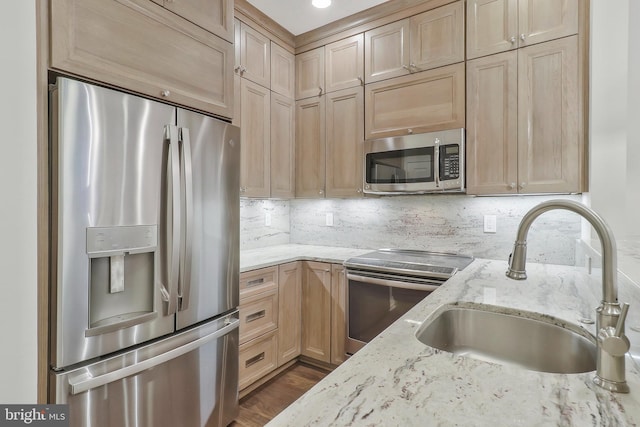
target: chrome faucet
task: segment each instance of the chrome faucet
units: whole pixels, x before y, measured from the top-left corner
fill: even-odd
[[[625,355],[631,346],[624,332],[624,325],[629,306],[626,302],[622,307],[618,302],[616,281],[617,273],[617,257],[615,240],[611,229],[597,213],[578,202],[567,200],[552,200],[537,205],[525,214],[519,225],[513,251],[509,258],[509,268],[506,273],[507,277],[517,280],[523,280],[527,278],[525,269],[526,259],[526,239],[529,228],[535,219],[544,212],[557,209],[569,210],[578,214],[590,222],[598,234],[602,248],[602,278],[603,296],[600,306],[596,308],[597,354],[597,368],[593,383],[609,391],[625,393],[629,392],[629,387],[625,378]]]

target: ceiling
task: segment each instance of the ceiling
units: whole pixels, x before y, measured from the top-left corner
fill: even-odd
[[[311,0],[246,0],[294,35],[298,35],[379,4],[383,3],[388,0],[332,0],[332,5],[325,9],[317,9],[311,5]]]

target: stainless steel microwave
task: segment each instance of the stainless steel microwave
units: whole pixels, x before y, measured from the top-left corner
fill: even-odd
[[[438,192],[465,192],[465,137],[464,128],[365,141],[364,162],[364,193],[385,195],[398,194],[416,194]]]

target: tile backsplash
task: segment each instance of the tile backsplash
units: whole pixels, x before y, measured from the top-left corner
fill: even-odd
[[[495,197],[474,197],[462,195],[416,195],[358,199],[293,200],[289,201],[259,200],[244,199],[241,203],[241,249],[250,249],[288,243],[380,249],[386,247],[452,251],[470,254],[481,258],[506,259],[511,251],[519,222],[528,210],[539,203],[556,198],[580,201],[580,195]],[[528,239],[528,259],[535,262],[571,265],[576,264],[576,241],[581,237],[581,218],[572,212],[555,210],[545,213],[532,224]],[[496,215],[496,233],[483,232],[484,215]],[[265,226],[265,213],[271,213],[271,226]],[[327,226],[327,214],[333,214],[333,226]]]

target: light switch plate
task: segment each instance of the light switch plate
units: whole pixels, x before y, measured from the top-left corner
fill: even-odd
[[[487,233],[496,233],[497,231],[497,222],[496,215],[484,215],[484,232]]]

